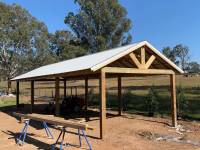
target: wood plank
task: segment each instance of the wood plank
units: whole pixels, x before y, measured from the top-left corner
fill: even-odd
[[[145,59],[145,48],[143,46],[141,49],[141,64],[142,68],[145,68],[145,62],[146,64]]]
[[[16,107],[19,108],[19,81],[17,81],[16,84]]]
[[[30,119],[38,121],[44,121],[51,124],[67,127],[73,128],[75,129],[88,130],[88,129],[92,130],[94,129],[87,124],[73,121],[65,120],[63,118],[55,117],[51,115],[52,116],[48,115],[32,114],[23,114],[14,112],[13,115],[19,117],[23,118],[24,119]]]
[[[129,55],[132,60],[137,67],[140,68],[141,68],[141,65],[134,53],[130,53]]]
[[[105,129],[106,115],[106,76],[105,72],[101,71],[100,84],[100,98],[101,96],[100,105],[100,138],[103,139],[105,133]]]
[[[32,79],[31,84],[31,113],[33,113],[34,107],[34,81]]]
[[[87,122],[89,120],[88,115],[88,78],[85,78],[85,118]]]
[[[177,117],[176,102],[176,88],[175,79],[175,75],[170,75],[170,79],[171,93],[171,105],[172,119],[172,126],[175,127],[177,126]]]
[[[166,75],[173,74],[175,73],[171,70],[157,69],[142,69],[128,68],[112,67],[107,67],[103,68],[103,71],[107,73],[115,73],[130,74],[140,74],[151,75],[155,74],[162,75]]]
[[[121,91],[121,76],[118,76],[118,113],[120,117],[122,114],[122,107],[123,109],[122,104],[123,106],[122,102]]]
[[[153,54],[148,60],[146,64],[145,65],[145,69],[148,69],[156,58]]]
[[[59,79],[59,77],[56,77],[55,82],[55,115],[58,116],[60,115],[60,102],[59,104],[60,96],[60,87],[59,82],[60,84]]]

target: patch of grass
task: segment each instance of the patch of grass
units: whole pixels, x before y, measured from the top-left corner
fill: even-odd
[[[0,99],[0,107],[11,106],[16,105],[16,101],[15,98],[3,98],[5,99]]]

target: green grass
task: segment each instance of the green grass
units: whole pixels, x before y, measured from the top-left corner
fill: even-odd
[[[16,105],[16,99],[14,98],[3,98],[5,99],[0,99],[0,107],[3,107]]]

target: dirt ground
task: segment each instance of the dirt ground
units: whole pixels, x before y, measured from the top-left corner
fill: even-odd
[[[91,120],[87,123],[96,129],[92,131],[90,130],[87,131],[87,135],[89,136],[89,140],[94,150],[200,150],[200,127],[198,122],[193,122],[179,121],[179,124],[185,129],[178,132],[172,128],[170,128],[170,119],[162,118],[153,118],[137,115],[123,114],[123,116],[116,116],[108,117],[106,121],[106,132],[104,140],[98,139],[99,135],[99,120],[96,118],[91,118]],[[17,145],[15,142],[15,137],[21,130],[24,124],[20,124],[19,121],[8,113],[0,112],[0,149],[3,150],[7,149],[12,150],[24,150],[47,149],[51,149],[51,144],[53,144],[58,136],[59,130],[55,128],[50,128],[55,138],[56,139],[47,139],[44,129],[42,129],[39,122],[32,121],[28,129],[28,134],[26,140],[25,138],[26,143],[22,146]],[[68,129],[69,133],[65,136],[65,142],[69,143],[69,145],[63,149],[88,149],[88,147],[83,139],[83,145],[81,148],[77,145],[79,145],[78,136],[76,135],[77,131],[72,129]],[[179,141],[167,140],[159,140],[157,139],[162,136],[163,137],[169,136],[174,138],[181,137]]]

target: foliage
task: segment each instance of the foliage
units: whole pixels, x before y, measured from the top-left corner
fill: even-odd
[[[199,73],[200,71],[200,64],[197,62],[193,61],[189,63],[188,66],[188,72],[191,73]]]
[[[188,47],[181,44],[176,45],[174,48],[173,48],[176,53],[176,54],[179,59],[181,68],[182,68],[182,70],[186,71],[189,59],[189,48]]]
[[[134,93],[133,95],[130,89],[127,90],[126,89],[122,96],[123,102],[123,110],[126,111],[128,110],[128,104],[130,104],[131,100],[135,99],[134,98]]]
[[[172,48],[168,47],[164,47],[162,50],[162,53],[167,57],[173,62],[178,65],[180,65],[180,66],[185,72],[188,68],[189,60],[189,49],[188,47],[181,44],[180,44],[176,45],[176,46]]]
[[[177,90],[177,112],[179,117],[180,115],[180,117],[184,115],[186,115],[186,114],[188,111],[189,103],[186,99],[184,92],[184,90],[181,85],[179,87],[178,85],[176,92]]]
[[[50,37],[50,46],[55,55],[57,56],[59,60],[64,60],[73,58],[81,56],[85,54],[86,52],[86,51],[83,47],[78,39],[74,37],[70,31],[60,30],[61,31],[56,31],[55,34],[51,34]]]
[[[0,2],[0,38],[0,63],[1,75],[9,81],[12,78],[18,74],[25,72],[38,67],[42,65],[48,64],[54,62],[54,58],[52,56],[49,48],[48,39],[48,31],[46,26],[41,22],[40,22],[35,18],[29,14],[29,12],[19,6],[15,4],[11,5],[3,4],[5,3]]]
[[[178,64],[179,63],[176,57],[176,52],[172,49],[169,47],[165,47],[162,49],[162,53],[173,62],[176,64]]]
[[[149,89],[148,94],[146,99],[146,103],[149,114],[149,116],[153,116],[154,114],[158,109],[159,104],[158,99],[158,95],[157,91],[156,91],[154,86],[151,86]]]
[[[75,0],[75,4],[76,2],[80,7],[80,11],[76,14],[72,13],[74,12],[69,12],[65,19],[65,23],[68,24],[77,37],[78,38],[80,39],[82,45],[90,50],[90,53],[92,53],[121,45],[128,44],[131,40],[131,35],[127,33],[130,30],[131,26],[131,20],[126,17],[127,15],[126,9],[119,4],[117,0]]]

